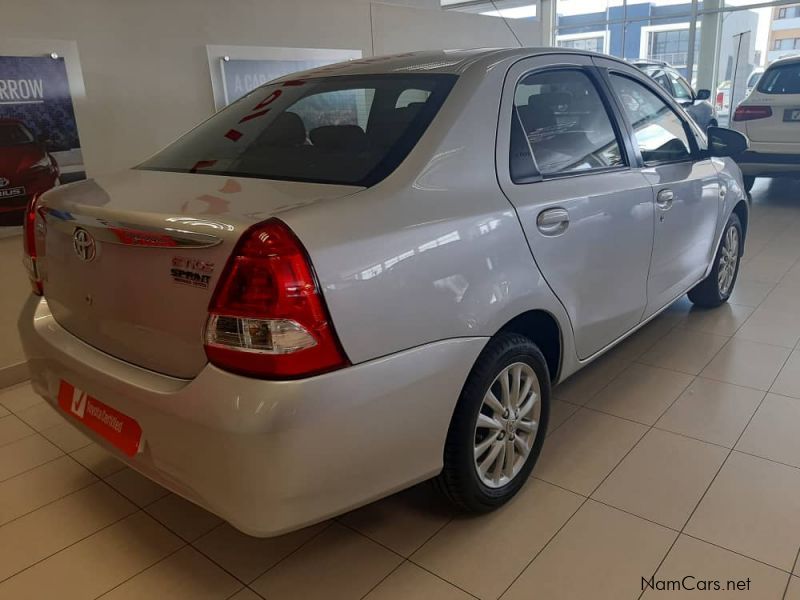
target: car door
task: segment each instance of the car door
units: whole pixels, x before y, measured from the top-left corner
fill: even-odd
[[[522,60],[510,68],[504,87],[499,123],[496,165],[502,189],[516,209],[535,261],[544,278],[563,304],[571,320],[578,358],[587,358],[639,324],[647,302],[647,275],[652,247],[654,214],[652,186],[637,168],[631,168],[631,143],[623,134],[601,78],[592,65],[590,57],[569,54],[544,56]]]
[[[696,132],[686,117],[659,88],[624,65],[602,59],[595,59],[600,65],[609,67],[604,73],[625,118],[643,174],[654,188],[656,215],[653,248],[647,287],[647,306],[644,317],[648,317],[670,303],[704,278],[715,249],[715,240],[723,196],[718,174],[711,160],[698,144]]]

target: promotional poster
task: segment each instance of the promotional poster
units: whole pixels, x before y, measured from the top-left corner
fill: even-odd
[[[273,60],[235,59],[221,60],[223,78],[225,99],[226,106],[254,89],[270,81],[288,74],[327,65],[342,59],[328,60],[319,59],[299,60]]]
[[[85,178],[80,142],[64,59],[60,57],[44,56],[27,57],[15,56],[0,56],[0,234],[18,231],[23,221],[25,207],[30,197],[44,192],[56,186]]]

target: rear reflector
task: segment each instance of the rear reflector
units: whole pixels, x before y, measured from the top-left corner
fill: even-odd
[[[746,121],[767,118],[771,117],[773,113],[771,107],[767,106],[753,106],[741,105],[736,108],[733,119],[735,121]]]
[[[37,218],[38,199],[38,195],[33,195],[27,205],[24,217],[23,240],[24,248],[23,261],[28,273],[33,293],[40,296],[43,295],[43,283],[38,263],[39,255],[37,247],[37,237],[43,233],[44,226],[44,222]]]
[[[205,351],[210,362],[226,370],[254,377],[280,379],[306,377],[346,366],[348,362],[333,329],[307,253],[291,230],[282,221],[271,219],[250,228],[240,239],[227,264],[211,300],[205,334]]]

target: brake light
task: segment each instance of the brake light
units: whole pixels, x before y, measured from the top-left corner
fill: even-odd
[[[337,369],[349,364],[334,331],[307,253],[292,231],[281,220],[271,219],[250,228],[238,242],[226,266],[211,300],[205,334],[205,351],[210,363],[230,371],[260,378],[295,378],[309,376]]]
[[[722,92],[718,92],[716,98],[716,103],[717,109],[721,110],[723,108],[724,102],[724,93]]]
[[[773,113],[771,107],[767,106],[753,106],[741,105],[736,108],[733,119],[735,121],[746,121],[767,118],[771,117]]]
[[[43,295],[43,283],[38,262],[39,257],[37,249],[37,236],[39,232],[37,225],[37,221],[38,195],[33,195],[27,204],[24,216],[23,238],[24,250],[24,263],[28,273],[33,293],[40,296]]]

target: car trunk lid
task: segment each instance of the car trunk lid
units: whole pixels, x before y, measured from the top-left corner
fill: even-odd
[[[43,266],[45,296],[57,322],[84,342],[122,360],[175,377],[192,379],[207,363],[202,340],[211,296],[236,241],[249,226],[285,211],[314,202],[353,194],[359,187],[133,170],[113,176],[62,187],[42,196],[39,209],[46,225]]]

